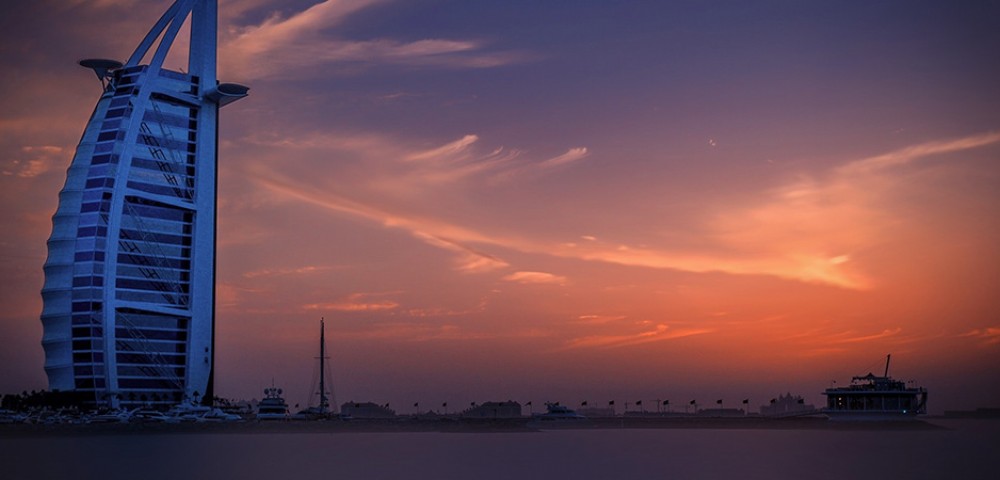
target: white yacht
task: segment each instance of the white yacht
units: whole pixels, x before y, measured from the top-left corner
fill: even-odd
[[[258,420],[289,420],[288,405],[282,396],[282,389],[278,388],[272,386],[264,390],[265,397],[258,403],[256,418]]]

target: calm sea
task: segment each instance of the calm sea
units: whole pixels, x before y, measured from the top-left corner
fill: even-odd
[[[531,433],[320,433],[264,434],[166,434],[0,438],[0,478],[11,480],[30,479],[283,479],[290,478],[359,479],[700,479],[705,478],[764,479],[1000,479],[1000,421],[954,420],[934,422],[948,428],[936,430],[890,430],[886,431],[655,429],[562,430]]]

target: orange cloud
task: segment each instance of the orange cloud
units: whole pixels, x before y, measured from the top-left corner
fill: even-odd
[[[557,284],[562,285],[566,283],[566,277],[556,275],[544,272],[518,271],[503,277],[503,280],[524,284]]]
[[[896,336],[902,332],[902,328],[897,327],[893,329],[886,329],[879,333],[859,336],[851,336],[851,333],[846,333],[843,335],[849,335],[845,338],[841,338],[830,341],[834,343],[849,343],[866,342],[874,340],[879,340]]]
[[[647,343],[683,338],[691,336],[711,333],[715,330],[690,328],[684,329],[675,329],[663,324],[658,324],[655,329],[628,335],[595,335],[578,338],[569,341],[564,348],[617,348]]]
[[[480,230],[497,228],[486,218],[476,222],[484,228],[447,222],[434,205],[427,203],[431,216],[406,214],[392,203],[418,206],[429,198],[444,198],[443,207],[456,199],[440,189],[420,189],[420,196],[406,194],[433,178],[468,181],[456,187],[456,194],[466,192],[478,185],[469,173],[495,167],[490,158],[470,153],[480,137],[470,134],[442,146],[413,152],[382,138],[379,155],[390,154],[393,159],[406,158],[397,165],[420,165],[418,170],[385,167],[364,185],[338,190],[355,198],[378,194],[372,201],[358,201],[324,190],[311,189],[282,180],[280,174],[258,166],[257,181],[273,190],[337,211],[381,222],[384,226],[404,229],[426,243],[458,253],[456,270],[466,272],[488,272],[509,267],[509,263],[481,247],[490,246],[519,252],[639,267],[703,273],[714,272],[742,275],[762,275],[858,290],[870,289],[876,285],[856,255],[891,239],[892,207],[888,203],[896,181],[892,167],[934,154],[960,151],[997,142],[1000,135],[982,135],[946,142],[931,142],[850,163],[831,170],[828,177],[817,179],[804,177],[766,192],[758,203],[748,202],[709,216],[705,225],[688,227],[690,236],[702,240],[693,246],[653,245],[629,245],[600,241],[593,235],[584,235],[582,243],[546,239],[530,231],[511,233]],[[583,148],[572,150],[553,163],[564,164],[587,153]],[[508,166],[504,172],[517,172],[519,167]]]
[[[978,328],[958,336],[965,337],[977,338],[987,345],[995,345],[1000,344],[1000,327],[986,327],[984,328]]]
[[[615,322],[626,319],[627,317],[623,315],[598,315],[590,314],[588,315],[579,315],[576,319],[578,323],[597,325]]]
[[[365,301],[364,299],[373,295],[365,293],[355,293],[350,295],[344,300],[337,302],[307,304],[302,307],[307,310],[331,310],[348,312],[392,310],[399,307],[399,303],[390,300],[374,301]]]
[[[285,269],[264,269],[246,272],[242,275],[246,278],[251,278],[277,276],[294,275],[309,274],[327,271],[335,269],[337,267],[327,266],[306,266],[302,267]]]
[[[870,288],[874,281],[859,268],[854,266],[852,253],[885,242],[888,226],[894,223],[887,201],[896,183],[895,172],[891,169],[931,155],[965,150],[1000,142],[1000,134],[985,134],[953,140],[925,143],[849,163],[833,170],[831,177],[821,180],[805,177],[771,191],[765,201],[757,205],[728,211],[717,215],[710,229],[711,239],[743,258],[757,258],[748,262],[729,263],[722,271],[754,270],[809,282],[820,282],[856,289]]]

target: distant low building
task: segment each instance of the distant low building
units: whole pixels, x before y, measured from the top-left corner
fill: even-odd
[[[787,393],[771,400],[769,405],[760,406],[760,413],[764,416],[783,416],[812,411],[816,410],[813,404],[806,404],[804,399],[800,396]]]
[[[522,416],[522,408],[521,404],[515,401],[507,401],[505,402],[486,402],[482,404],[473,406],[465,411],[461,412],[460,416],[464,418],[514,418]]]
[[[631,410],[623,412],[623,416],[630,417],[646,417],[661,416],[661,412],[654,411],[640,410]]]
[[[701,416],[716,417],[727,417],[744,416],[747,414],[744,410],[736,408],[710,408],[708,409],[702,409],[698,410],[697,415]]]
[[[583,407],[575,410],[576,412],[581,415],[588,417],[608,417],[615,416],[614,408],[610,407]]]
[[[951,418],[1000,418],[1000,408],[981,408],[983,407],[972,410],[948,410],[944,411],[944,416]]]
[[[370,402],[347,402],[341,405],[341,415],[350,416],[356,418],[392,418],[396,416],[396,412],[389,408],[388,404],[380,405]]]

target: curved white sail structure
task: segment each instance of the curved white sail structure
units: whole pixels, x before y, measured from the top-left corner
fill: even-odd
[[[48,246],[41,318],[44,330],[45,367],[51,391],[74,391],[87,402],[119,406],[211,399],[213,378],[217,145],[218,107],[247,95],[247,87],[216,82],[217,0],[176,0],[124,64],[111,60],[83,60],[80,64],[93,69],[105,86],[66,175]],[[163,69],[163,63],[180,27],[191,16],[191,38],[187,73]]]

